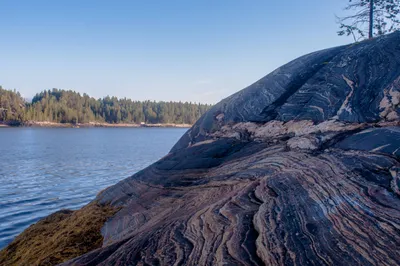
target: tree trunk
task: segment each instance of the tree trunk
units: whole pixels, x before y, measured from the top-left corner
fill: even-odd
[[[369,15],[369,39],[372,39],[373,37],[373,27],[374,21],[373,17],[374,13],[374,0],[370,0]]]

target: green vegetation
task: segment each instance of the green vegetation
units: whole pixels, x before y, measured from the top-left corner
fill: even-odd
[[[129,99],[120,99],[108,96],[101,99],[95,99],[85,94],[82,95],[76,92],[56,89],[44,91],[34,96],[31,103],[27,103],[21,96],[19,92],[15,91],[5,90],[0,86],[0,123],[11,125],[19,125],[23,124],[27,121],[46,121],[60,123],[70,123],[75,124],[79,123],[98,122],[115,124],[118,123],[146,123],[150,124],[161,123],[192,124],[211,107],[211,105],[203,104],[175,102],[133,101]]]
[[[25,117],[26,105],[24,100],[18,92],[14,91],[8,91],[1,88],[0,85],[0,122],[6,123],[12,125],[17,125],[24,121],[25,121]]]

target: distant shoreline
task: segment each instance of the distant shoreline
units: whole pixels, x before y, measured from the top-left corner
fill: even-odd
[[[175,124],[171,123],[161,124],[139,124],[121,123],[115,124],[95,122],[73,124],[69,123],[59,123],[44,121],[28,121],[24,123],[19,125],[12,125],[4,124],[0,123],[0,127],[32,127],[55,128],[89,128],[93,127],[110,128],[141,128],[146,127],[169,128],[189,128],[193,126],[189,124]]]

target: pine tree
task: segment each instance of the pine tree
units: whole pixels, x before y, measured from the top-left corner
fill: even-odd
[[[102,99],[97,99],[91,98],[86,94],[81,95],[73,91],[57,90],[59,89],[47,90],[39,93],[34,96],[31,103],[25,103],[19,92],[5,90],[0,87],[0,121],[14,124],[23,123],[28,120],[41,121],[47,121],[63,123],[84,123],[96,121],[111,123],[119,123],[123,122],[134,123],[139,123],[143,122],[152,123],[193,123],[204,113],[211,107],[208,105],[191,103],[171,102],[153,102],[149,101],[141,102],[128,99],[120,99],[108,96]]]
[[[400,12],[400,0],[349,0],[349,4],[344,10],[354,12],[354,13],[350,15],[342,17],[337,17],[340,28],[338,32],[338,36],[347,36],[352,35],[355,41],[358,41],[367,37],[371,39],[371,38],[395,31],[400,28],[400,20],[399,16]]]

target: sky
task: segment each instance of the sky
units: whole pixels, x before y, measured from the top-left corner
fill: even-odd
[[[98,98],[109,95],[137,100],[189,101],[213,104],[261,78],[278,67],[302,55],[318,50],[352,42],[351,38],[338,36],[335,15],[342,15],[347,0],[200,0],[117,0],[113,1],[93,0],[46,1],[40,0],[0,0],[0,85],[7,89],[17,89],[25,97],[30,98],[36,93],[45,89],[71,89]]]

